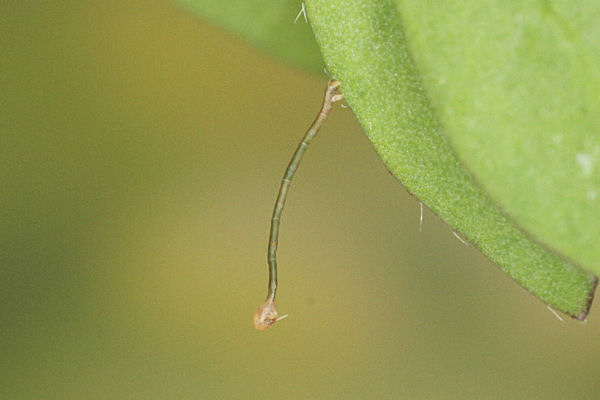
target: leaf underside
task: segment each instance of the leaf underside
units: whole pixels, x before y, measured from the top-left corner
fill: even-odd
[[[441,217],[465,236],[514,279],[549,305],[577,318],[585,318],[595,286],[595,278],[566,260],[543,248],[528,237],[501,213],[499,208],[474,180],[453,151],[454,137],[449,134],[445,122],[439,119],[437,110],[427,95],[421,76],[411,56],[398,9],[392,1],[362,0],[308,0],[307,4],[311,22],[329,70],[343,83],[342,89],[347,99],[379,154],[389,168],[407,188]]]

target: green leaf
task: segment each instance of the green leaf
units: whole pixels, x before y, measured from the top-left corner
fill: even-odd
[[[260,48],[293,65],[314,72],[321,72],[324,65],[312,31],[301,14],[295,23],[302,6],[302,2],[297,0],[175,0],[187,8],[198,13],[209,21],[225,27],[237,33]]]
[[[425,8],[422,1],[396,1],[402,15],[411,53],[436,115],[461,159],[475,174],[478,181],[502,209],[537,239],[588,269],[600,273],[600,112],[600,48],[597,43],[600,38],[600,3],[591,0],[572,3],[544,1],[507,1],[500,3],[485,0],[459,6],[455,2],[433,1]]]
[[[374,0],[306,0],[309,16],[329,70],[342,84],[342,90],[377,151],[388,167],[409,190],[467,238],[518,282],[549,305],[577,318],[585,318],[596,284],[595,278],[560,256],[546,250],[526,235],[499,210],[498,204],[516,221],[542,240],[589,268],[598,271],[598,249],[589,241],[598,235],[598,205],[590,191],[598,189],[594,165],[600,154],[596,125],[596,83],[591,56],[584,57],[583,43],[569,46],[567,38],[551,40],[555,35],[564,34],[566,22],[557,23],[547,7],[522,6],[520,2],[486,4],[430,2]],[[575,54],[586,65],[578,67]],[[530,7],[529,14],[515,12]]]

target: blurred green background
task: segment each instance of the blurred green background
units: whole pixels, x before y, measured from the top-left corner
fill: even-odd
[[[600,388],[598,335],[600,323],[593,307],[588,324],[557,320],[542,303],[521,289],[474,249],[459,242],[445,224],[427,210],[419,233],[419,204],[388,174],[349,110],[337,107],[319,137],[314,141],[294,181],[281,229],[279,312],[291,315],[266,333],[254,330],[251,315],[264,298],[267,284],[266,248],[271,210],[282,173],[300,137],[318,110],[327,76],[310,76],[281,64],[247,45],[240,39],[168,1],[119,1],[1,2],[0,193],[0,399],[597,399]]]

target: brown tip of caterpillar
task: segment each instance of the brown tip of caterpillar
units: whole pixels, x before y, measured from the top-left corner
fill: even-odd
[[[256,329],[261,331],[265,330],[269,328],[276,322],[288,316],[286,315],[279,317],[276,309],[273,300],[268,299],[262,304],[261,304],[254,314],[253,318],[253,322]]]

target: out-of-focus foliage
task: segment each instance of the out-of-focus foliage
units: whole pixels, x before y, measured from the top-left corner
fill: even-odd
[[[305,14],[301,12],[303,6],[301,1],[295,0],[175,0],[187,8],[197,12],[203,17],[212,22],[229,29],[255,45],[276,56],[301,68],[316,72],[322,71],[324,65],[313,34],[310,25],[306,23]]]

